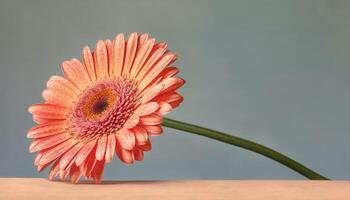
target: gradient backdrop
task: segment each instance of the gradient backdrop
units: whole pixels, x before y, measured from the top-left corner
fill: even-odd
[[[350,1],[329,0],[221,1],[156,0],[148,1],[93,1],[1,0],[0,7],[0,177],[47,177],[47,171],[38,174],[32,163],[35,155],[27,153],[30,140],[26,138],[26,131],[34,124],[26,107],[41,100],[41,92],[51,74],[61,75],[59,64],[64,60],[74,57],[81,58],[81,50],[85,44],[93,47],[98,39],[113,38],[117,33],[148,32],[159,40],[167,40],[170,49],[180,55],[176,64],[182,71],[181,75],[188,83],[180,90],[186,99],[180,108],[171,113],[169,117],[217,129],[259,142],[286,154],[326,176],[337,179],[350,179],[350,171]],[[169,129],[161,137],[153,138],[153,151],[145,155],[145,160],[129,167],[116,160],[106,167],[105,179],[287,179],[299,179],[303,177],[273,161],[253,153],[205,138]]]

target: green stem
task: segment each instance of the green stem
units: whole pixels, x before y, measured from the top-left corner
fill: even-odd
[[[187,123],[178,121],[172,119],[164,118],[163,121],[163,126],[167,127],[188,132],[203,136],[217,140],[226,143],[240,147],[257,153],[272,159],[289,168],[312,180],[329,180],[329,179],[317,173],[303,165],[292,159],[278,152],[260,144],[241,138],[210,129]]]

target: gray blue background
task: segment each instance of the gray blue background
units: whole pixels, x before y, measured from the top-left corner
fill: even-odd
[[[34,154],[27,153],[30,140],[26,138],[26,132],[33,124],[26,107],[41,100],[41,93],[50,75],[61,75],[59,66],[62,61],[74,57],[81,58],[81,50],[85,44],[93,47],[98,39],[113,38],[117,33],[148,32],[159,40],[167,41],[170,49],[180,55],[176,64],[182,71],[181,75],[188,83],[180,90],[185,97],[183,105],[172,113],[170,117],[234,134],[264,144],[292,157],[324,175],[337,179],[350,179],[350,2],[348,0],[286,0],[282,1],[258,0],[225,1],[185,0],[118,1],[112,0],[93,1],[1,0],[0,5],[0,177],[47,177],[47,171],[39,174],[33,166]],[[303,177],[281,165],[259,155],[209,139],[169,129],[161,137],[153,138],[153,150],[145,155],[145,160],[129,167],[116,160],[106,167],[105,179],[299,179]]]

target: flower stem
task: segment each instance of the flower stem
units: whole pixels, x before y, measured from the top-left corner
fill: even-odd
[[[292,159],[272,149],[257,143],[235,136],[227,134],[217,131],[195,125],[175,120],[167,118],[163,118],[163,126],[192,133],[210,138],[226,143],[246,149],[257,153],[267,157],[274,160],[287,167],[312,180],[329,180],[329,179],[317,173],[303,165]]]

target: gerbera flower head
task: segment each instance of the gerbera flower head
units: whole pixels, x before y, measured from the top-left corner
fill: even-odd
[[[65,76],[52,76],[47,83],[47,89],[41,93],[45,102],[29,106],[29,112],[33,114],[33,119],[37,124],[27,132],[27,137],[33,139],[29,148],[30,152],[38,152],[34,162],[40,172],[52,164],[49,174],[50,180],[59,175],[62,180],[69,176],[73,183],[77,183],[82,175],[88,179],[92,178],[97,183],[101,182],[105,163],[111,162],[116,152],[121,161],[127,164],[131,164],[136,160],[143,160],[144,151],[151,150],[150,136],[156,136],[162,134],[162,116],[178,106],[184,99],[176,90],[184,84],[184,80],[174,76],[180,71],[175,67],[170,65],[176,60],[176,55],[168,51],[164,42],[156,43],[154,38],[149,38],[147,34],[132,33],[127,40],[120,34],[113,40],[98,41],[93,52],[87,47],[83,48],[82,63],[77,59],[62,62],[62,70]]]

